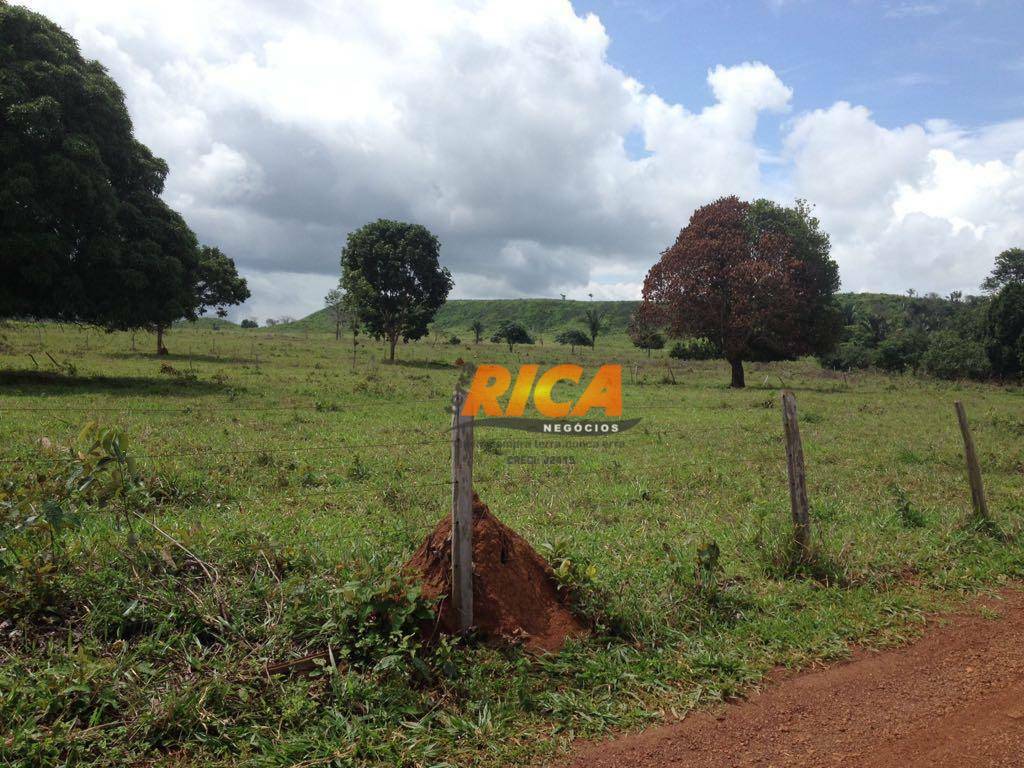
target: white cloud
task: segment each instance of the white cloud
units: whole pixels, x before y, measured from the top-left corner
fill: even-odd
[[[846,289],[974,289],[999,249],[1021,239],[1024,119],[972,132],[938,119],[921,126],[881,127],[866,107],[840,102],[792,118],[786,125],[781,156],[758,145],[757,126],[765,113],[786,113],[794,95],[768,64],[713,65],[705,74],[712,103],[700,110],[668,102],[608,62],[609,37],[597,16],[577,14],[567,0],[452,0],[276,3],[271,0],[156,0],[142,4],[128,0],[39,0],[30,3],[77,36],[86,55],[101,59],[125,90],[139,137],[172,166],[166,193],[204,240],[224,247],[250,278],[254,298],[237,316],[306,312],[337,277],[339,251],[350,229],[380,216],[416,220],[437,232],[459,296],[549,295],[637,296],[644,273],[698,205],[724,194],[809,198],[832,234]],[[625,148],[626,137],[642,137],[645,157],[635,158]]]

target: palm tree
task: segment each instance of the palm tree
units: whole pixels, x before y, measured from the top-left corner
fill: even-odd
[[[582,318],[589,334],[592,348],[596,347],[596,337],[605,330],[604,313],[596,309],[586,309]]]

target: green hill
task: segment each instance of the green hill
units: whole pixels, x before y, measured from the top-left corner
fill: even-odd
[[[549,333],[569,327],[582,327],[582,315],[586,309],[594,307],[604,312],[610,333],[625,333],[630,316],[638,305],[639,301],[583,301],[552,299],[529,298],[525,299],[477,299],[449,300],[438,312],[434,324],[437,329],[466,338],[471,333],[470,327],[477,318],[482,322],[488,335],[503,322],[513,320],[520,322],[533,332]],[[930,296],[912,298],[904,295],[864,293],[841,293],[836,298],[849,315],[855,312],[876,314],[894,319],[903,317],[910,308],[941,308],[951,305],[948,299]],[[333,326],[325,310],[320,310],[304,318],[274,327],[279,331],[306,331],[333,332]]]
[[[529,329],[546,333],[573,326],[582,326],[581,317],[587,308],[597,308],[604,313],[609,333],[625,332],[631,314],[639,302],[635,301],[583,301],[552,299],[513,299],[471,300],[450,300],[439,310],[434,323],[435,328],[465,337],[470,331],[473,321],[479,319],[489,334],[503,322],[513,320],[520,322]],[[277,331],[314,331],[333,332],[333,325],[325,310],[321,310],[292,323],[275,326]]]

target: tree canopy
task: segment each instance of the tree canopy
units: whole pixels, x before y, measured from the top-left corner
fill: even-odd
[[[439,264],[440,241],[422,225],[379,219],[350,233],[341,255],[341,286],[350,298],[351,306],[359,322],[375,337],[386,339],[390,346],[390,359],[394,360],[397,340],[417,340],[428,333],[428,326],[445,300],[453,284],[450,272]]]
[[[838,269],[828,255],[828,240],[804,203],[787,210],[765,200],[750,204],[733,197],[723,198],[697,209],[672,246],[664,251],[645,279],[642,310],[649,322],[664,326],[674,337],[704,337],[720,349],[732,367],[732,387],[744,387],[743,360],[782,359],[826,350],[835,343],[842,322],[833,296],[838,285]]]
[[[122,91],[98,62],[83,59],[74,39],[44,16],[0,2],[0,316],[27,316],[96,324],[109,329],[155,328],[159,333],[179,318],[193,319],[209,307],[223,308],[243,301],[249,294],[232,261],[215,248],[202,249],[183,219],[160,199],[168,167],[135,138]]]
[[[1019,376],[1024,370],[1024,282],[1011,282],[1006,284],[992,300],[988,310],[988,333],[989,337],[987,352],[994,374],[1003,377]]]
[[[661,349],[665,347],[665,338],[656,324],[650,321],[649,314],[642,311],[636,311],[631,318],[627,331],[631,341],[636,347],[646,350],[649,357],[652,350]]]
[[[995,293],[1008,284],[1024,284],[1024,248],[1010,248],[1000,253],[996,258],[994,269],[982,284],[982,289],[989,293]]]
[[[556,343],[570,346],[574,354],[576,347],[591,346],[591,338],[585,331],[578,329],[567,329],[556,334],[555,339]]]
[[[503,323],[492,336],[491,341],[494,343],[507,343],[510,352],[513,351],[516,344],[533,344],[534,340],[523,325],[514,321]]]

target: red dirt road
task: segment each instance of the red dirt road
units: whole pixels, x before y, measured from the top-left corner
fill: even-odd
[[[1024,764],[1024,591],[1005,591],[999,599],[985,599],[951,618],[937,620],[922,639],[902,649],[875,653],[859,652],[850,662],[785,678],[745,701],[687,717],[683,721],[608,742],[585,744],[562,764],[568,768],[716,768],[733,767],[786,768],[1021,768]],[[992,619],[992,610],[1002,618]]]

